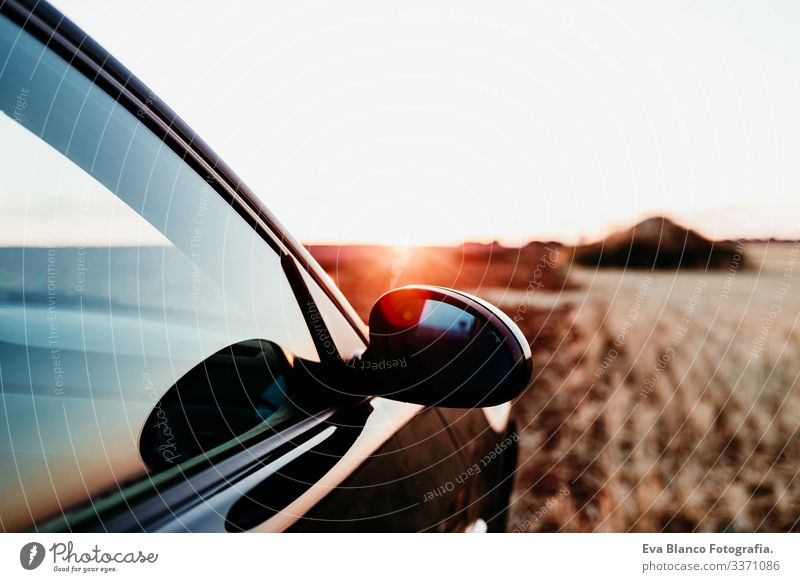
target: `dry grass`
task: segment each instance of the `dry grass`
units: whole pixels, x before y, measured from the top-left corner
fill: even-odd
[[[572,268],[567,286],[561,267],[550,272],[541,287],[541,253],[478,263],[427,251],[397,267],[396,258],[365,264],[363,258],[325,265],[364,316],[376,296],[391,287],[409,282],[442,284],[477,293],[514,315],[534,348],[535,377],[531,388],[515,404],[522,445],[510,527],[522,531],[795,531],[800,529],[800,363],[800,250],[789,244],[747,246],[748,270],[657,272]]]
[[[790,245],[773,245],[766,254],[763,246],[747,248],[752,269],[715,272],[573,271],[573,278],[584,285],[583,293],[537,298],[538,312],[552,315],[547,327],[558,327],[561,340],[543,344],[536,354],[536,376],[532,388],[516,405],[523,439],[513,507],[512,529],[539,531],[795,531],[800,529],[800,381],[800,271],[800,258]],[[529,338],[541,333],[541,321],[522,321]],[[561,488],[569,492],[553,503]],[[776,303],[781,312],[771,317]]]

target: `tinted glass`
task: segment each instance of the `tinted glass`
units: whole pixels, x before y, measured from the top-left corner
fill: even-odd
[[[147,421],[168,390],[209,358],[218,363],[229,345],[257,349],[266,364],[285,366],[296,356],[319,361],[311,337],[274,252],[205,180],[130,113],[68,64],[5,18],[0,17],[0,222],[0,520],[4,529],[17,529],[160,465],[139,449]],[[249,416],[248,426],[280,406],[281,386],[276,374],[248,392],[259,417]],[[157,448],[170,442],[150,443]]]

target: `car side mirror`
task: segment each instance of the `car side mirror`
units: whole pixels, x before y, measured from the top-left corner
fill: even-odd
[[[369,395],[432,406],[457,407],[482,407],[496,405],[513,399],[528,385],[532,374],[531,351],[526,339],[515,323],[499,309],[474,296],[446,288],[427,286],[407,286],[388,292],[378,299],[369,315],[370,346],[360,359],[349,364],[356,369],[361,391]]]

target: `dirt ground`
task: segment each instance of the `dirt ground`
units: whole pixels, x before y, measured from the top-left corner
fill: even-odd
[[[533,383],[515,404],[521,447],[509,528],[513,531],[800,531],[800,245],[746,243],[747,267],[734,261],[728,269],[664,271],[577,268],[559,263],[559,247],[544,245],[482,259],[452,251],[388,249],[366,266],[363,253],[350,261],[343,250],[321,252],[323,264],[365,318],[374,298],[387,289],[411,282],[441,284],[473,292],[497,304],[518,321],[533,348],[535,369]]]

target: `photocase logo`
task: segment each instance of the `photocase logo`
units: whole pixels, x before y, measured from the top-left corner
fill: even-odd
[[[20,562],[23,568],[27,570],[32,570],[41,565],[45,557],[45,549],[43,545],[37,542],[30,542],[23,546],[20,552]]]

